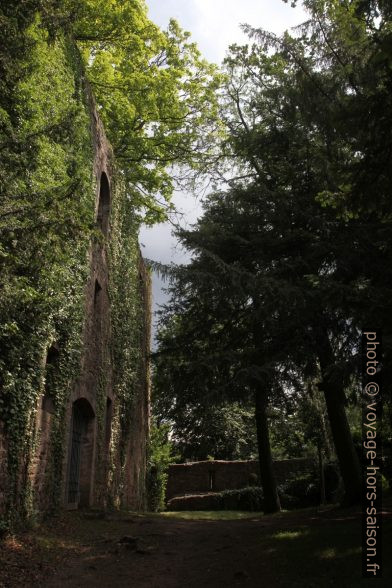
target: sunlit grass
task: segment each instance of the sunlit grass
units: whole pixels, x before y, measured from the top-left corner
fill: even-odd
[[[329,547],[317,553],[316,552],[316,557],[325,560],[329,560],[337,558],[346,558],[352,556],[359,556],[361,553],[361,547],[359,546],[357,547],[338,551],[336,548]]]
[[[322,559],[334,559],[337,555],[336,549],[331,547],[326,549],[325,549],[318,553],[317,555]]]
[[[272,536],[275,539],[280,539],[284,540],[289,539],[296,539],[304,536],[309,533],[304,530],[300,530],[296,531],[281,531]]]
[[[66,539],[48,535],[46,536],[40,535],[36,535],[35,540],[38,546],[42,548],[47,550],[66,549],[76,549],[79,547],[79,543],[76,541],[68,540]]]
[[[299,511],[281,516],[278,523],[281,528],[272,530],[267,527],[260,529],[258,547],[261,553],[268,553],[269,571],[276,580],[278,586],[294,588],[330,588],[333,584],[337,588],[356,588],[360,586],[372,586],[372,580],[362,579],[361,550],[361,523],[359,515],[353,517],[354,511],[337,509],[336,512],[320,514],[320,510],[301,514],[302,522],[298,520]],[[378,586],[390,586],[390,560],[384,556],[384,578],[377,581]],[[390,545],[392,528],[391,519],[383,521],[384,549]],[[326,525],[325,515],[329,517]]]
[[[229,520],[248,519],[259,518],[265,515],[261,512],[230,511],[177,511],[175,512],[165,512],[159,513],[159,516],[187,520]]]

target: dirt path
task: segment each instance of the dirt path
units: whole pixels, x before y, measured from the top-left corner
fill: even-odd
[[[305,511],[238,520],[183,520],[161,516],[126,514],[109,516],[90,513],[65,513],[58,519],[31,532],[10,547],[3,560],[11,574],[0,576],[0,588],[183,588],[330,588],[356,588],[360,586],[374,586],[373,580],[361,580],[360,545],[360,520],[358,511],[333,509],[325,510],[310,509]],[[389,586],[392,573],[390,558],[386,555],[392,551],[392,514],[388,512],[384,521],[384,579],[376,581],[378,586]]]
[[[197,521],[148,518],[136,519],[110,526],[110,532],[95,538],[91,544],[85,546],[83,554],[73,558],[45,584],[45,588],[57,588],[62,585],[71,588],[116,587],[159,588],[239,586],[257,586],[262,567],[256,554],[259,532],[266,525],[259,520],[231,521]],[[113,535],[117,525],[117,533]]]

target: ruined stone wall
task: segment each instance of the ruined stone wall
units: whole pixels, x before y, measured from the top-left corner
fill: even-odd
[[[149,364],[151,321],[151,280],[140,255],[139,266],[139,280],[143,303],[143,325],[141,345],[142,354],[140,366],[139,384],[134,401],[134,408],[129,442],[127,447],[126,474],[126,490],[123,500],[123,505],[132,510],[145,510],[147,506],[146,485],[146,469],[147,443],[149,434],[150,418],[150,368]]]
[[[41,370],[40,383],[36,403],[31,412],[31,430],[26,429],[25,452],[20,463],[19,485],[13,505],[14,510],[24,511],[27,498],[30,502],[29,515],[39,516],[60,506],[64,508],[122,506],[142,510],[146,505],[145,475],[150,403],[149,353],[150,347],[151,283],[137,241],[137,226],[120,222],[130,205],[116,174],[115,162],[89,87],[84,84],[85,99],[90,116],[90,132],[92,147],[91,224],[95,227],[85,259],[87,277],[84,287],[83,315],[80,329],[81,351],[74,349],[79,365],[72,374],[66,374],[66,360],[63,345],[66,335],[52,335],[37,370]],[[9,483],[7,431],[0,420],[0,515],[7,517]],[[132,252],[123,262],[134,279],[123,283],[121,287],[127,296],[115,295],[118,288],[116,281],[122,276],[113,250]],[[117,341],[112,319],[114,310],[118,317],[135,315],[135,320],[128,320],[122,341]],[[133,347],[128,364],[117,365],[113,347]],[[77,479],[77,489],[72,494],[72,478]],[[123,371],[129,371],[133,376],[124,376]],[[78,443],[74,442],[80,425]],[[28,487],[29,497],[24,491]]]
[[[110,230],[110,211],[111,203],[115,195],[112,190],[113,162],[112,150],[107,140],[91,94],[87,87],[91,116],[91,124],[94,159],[93,172],[96,187],[95,200],[95,221],[98,235],[92,241],[89,252],[90,275],[85,290],[85,319],[83,337],[83,346],[80,375],[74,385],[65,416],[67,427],[65,437],[65,449],[62,477],[64,481],[62,491],[62,502],[66,507],[100,505],[104,506],[105,500],[107,449],[102,441],[102,421],[106,421],[107,398],[114,403],[112,384],[112,365],[109,352],[111,339],[110,306],[108,286],[109,278],[108,253],[108,243],[111,237]],[[71,462],[73,407],[83,399],[90,405],[86,409],[87,430],[81,444],[80,477],[80,498],[74,503],[69,501],[68,490]],[[108,204],[102,204],[104,199],[108,200]]]
[[[171,465],[169,469],[166,499],[169,500],[174,497],[194,493],[217,492],[232,489],[238,489],[253,485],[259,477],[259,462],[250,460],[246,461],[221,461],[215,460]],[[274,461],[274,471],[278,485],[282,483],[293,474],[299,474],[306,473],[314,469],[313,459],[303,458]]]
[[[138,278],[134,295],[139,298],[142,317],[138,317],[133,328],[141,330],[137,342],[141,357],[134,369],[137,373],[133,396],[129,398],[130,407],[119,406],[121,401],[116,392],[114,373],[118,367],[111,352],[114,336],[111,321],[112,305],[120,302],[110,300],[110,287],[114,288],[112,271],[113,262],[110,258],[110,241],[120,238],[114,232],[113,209],[117,199],[124,198],[124,194],[120,193],[121,183],[116,183],[113,156],[93,100],[90,94],[94,150],[95,154],[94,173],[97,179],[96,210],[97,227],[103,232],[92,243],[90,253],[90,276],[86,289],[86,316],[81,373],[73,391],[66,418],[69,425],[67,433],[68,441],[63,466],[63,480],[69,479],[72,426],[72,406],[80,399],[87,399],[92,410],[88,433],[82,446],[83,458],[80,465],[80,506],[106,507],[113,504],[138,509],[145,508],[145,485],[146,451],[149,426],[150,387],[149,373],[150,331],[150,279],[139,250],[133,260]],[[114,417],[125,408],[130,421],[124,424]],[[63,504],[72,507],[67,497],[68,487],[66,481],[63,490]],[[127,338],[119,344],[126,346],[131,344]],[[114,425],[123,428],[120,432],[113,432]],[[126,240],[130,235],[121,235]]]

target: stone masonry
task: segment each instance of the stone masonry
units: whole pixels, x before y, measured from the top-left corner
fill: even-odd
[[[190,494],[197,494],[242,488],[256,484],[259,477],[259,462],[254,460],[240,461],[226,461],[214,460],[170,465],[166,495],[167,501],[175,497]],[[274,470],[277,483],[281,484],[293,474],[307,473],[315,467],[312,459],[304,458],[297,458],[284,460],[274,461]]]
[[[91,94],[89,94],[94,152],[94,171],[97,187],[95,211],[97,228],[102,231],[104,239],[96,239],[91,244],[89,254],[90,275],[85,290],[85,318],[83,334],[83,348],[80,373],[73,386],[65,414],[66,428],[64,442],[64,456],[61,475],[61,505],[68,509],[83,507],[106,508],[109,483],[109,453],[111,440],[112,416],[116,407],[116,400],[113,390],[113,369],[110,356],[111,334],[111,310],[108,287],[109,275],[107,243],[110,238],[110,210],[112,197],[113,156]],[[138,264],[140,296],[143,300],[145,319],[142,344],[142,364],[139,375],[139,384],[135,400],[131,436],[125,448],[126,460],[121,505],[140,510],[146,506],[145,486],[146,450],[149,427],[150,384],[149,379],[150,310],[150,278],[140,254]],[[46,490],[46,481],[51,472],[52,400],[44,389],[37,405],[36,426],[38,443],[31,469],[30,477],[34,491],[35,510],[43,512],[50,506]],[[98,420],[97,391],[102,384],[100,380],[102,372],[105,372],[104,441],[98,446]],[[55,364],[59,353],[55,342],[46,359],[46,365]],[[1,468],[6,462],[6,446],[0,429]],[[5,491],[0,485],[0,500]],[[116,461],[119,451],[117,447],[114,452]],[[6,480],[6,475],[2,476],[0,470],[0,480]]]

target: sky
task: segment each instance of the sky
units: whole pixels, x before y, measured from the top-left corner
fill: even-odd
[[[249,24],[279,34],[307,19],[299,1],[296,9],[281,0],[146,0],[149,13],[149,18],[164,30],[171,18],[175,18],[182,28],[192,33],[192,40],[196,42],[203,56],[211,62],[220,64],[225,56],[228,46],[233,43],[247,43],[247,38],[240,29],[240,24]],[[165,264],[186,262],[188,257],[171,234],[172,228],[169,223],[164,223],[150,228],[142,228],[140,235],[143,256]],[[182,193],[176,193],[173,199],[174,204],[183,214],[182,225],[194,223],[201,212],[201,202],[192,196]],[[153,301],[153,311],[168,298],[162,290],[163,282],[154,274],[152,287]]]

